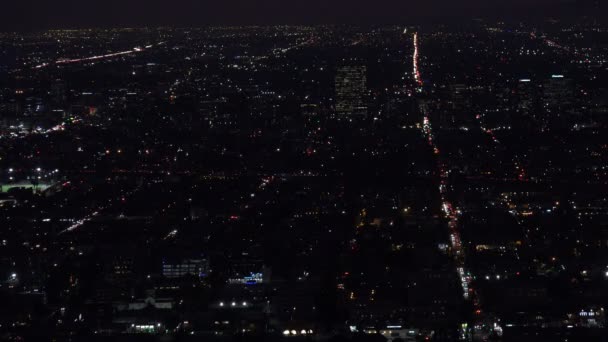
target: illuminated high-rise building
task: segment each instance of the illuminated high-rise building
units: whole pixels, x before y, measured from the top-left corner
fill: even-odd
[[[51,85],[51,92],[53,104],[56,106],[62,106],[64,105],[67,98],[67,93],[66,86],[65,82],[59,79],[56,79]]]
[[[366,99],[367,93],[367,70],[365,66],[344,66],[339,68],[338,68],[335,81],[336,103],[336,111],[338,114],[349,115],[367,115],[367,109]]]
[[[537,82],[527,78],[523,78],[517,83],[517,87],[515,91],[516,97],[516,110],[520,113],[522,117],[526,117],[529,118],[538,113],[539,90]]]
[[[543,87],[543,100],[545,107],[554,108],[558,108],[568,104],[572,101],[574,89],[571,80],[564,77],[564,75],[554,74],[548,79],[544,82]]]

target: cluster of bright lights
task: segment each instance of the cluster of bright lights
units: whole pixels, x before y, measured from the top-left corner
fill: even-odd
[[[236,307],[240,304],[234,301],[230,303],[230,307]],[[239,305],[242,307],[247,307],[249,304],[245,301],[244,301]],[[221,302],[219,302],[219,306],[222,307],[226,307],[227,305],[227,303]]]
[[[313,330],[309,330],[303,329],[299,332],[299,334],[297,330],[284,330],[282,335],[289,336],[306,335],[313,334]]]

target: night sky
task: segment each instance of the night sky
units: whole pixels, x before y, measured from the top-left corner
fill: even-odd
[[[357,23],[418,23],[426,21],[450,19],[457,20],[479,16],[510,19],[559,15],[577,8],[589,8],[591,3],[602,0],[425,0],[418,1],[404,0],[215,0],[56,0],[4,0],[0,12],[0,29],[22,29],[113,26],[172,25],[243,24],[276,24]]]

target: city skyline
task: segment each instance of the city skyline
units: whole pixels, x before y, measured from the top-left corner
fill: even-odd
[[[28,16],[15,15],[23,30],[0,31],[0,302],[0,340],[12,341],[287,342],[471,342],[608,341],[608,25],[587,12],[553,17],[543,9],[534,20],[522,21],[505,10],[498,15],[509,19],[463,17],[458,11],[483,11],[477,2],[461,2],[452,13],[441,1],[416,4],[409,2],[300,2],[274,7],[275,1],[218,4],[211,13],[221,25],[200,24],[206,4],[178,0],[170,10],[163,3],[73,2],[62,1],[30,9]],[[405,20],[404,12],[419,16],[420,24],[365,24],[361,21]],[[262,21],[264,25],[227,25],[234,15]],[[425,8],[451,16],[450,20],[421,16]],[[88,28],[42,29],[47,26],[69,26],[83,23]],[[293,24],[314,19],[331,23],[314,25]],[[560,1],[559,11],[581,1]],[[270,16],[292,24],[272,26]],[[581,0],[597,11],[600,2]],[[164,26],[150,25],[156,20],[175,23]],[[149,24],[123,28],[139,21]]]

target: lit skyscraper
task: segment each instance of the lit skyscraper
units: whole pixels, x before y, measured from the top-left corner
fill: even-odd
[[[336,101],[336,111],[338,114],[353,115],[367,115],[367,106],[365,101],[367,90],[366,74],[367,70],[365,66],[344,66],[339,68],[338,68],[335,81]]]

